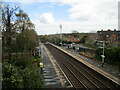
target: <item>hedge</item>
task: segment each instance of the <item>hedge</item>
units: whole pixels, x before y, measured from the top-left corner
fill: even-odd
[[[120,48],[105,48],[105,53],[104,51],[105,55],[105,62],[112,64],[117,63],[115,62],[120,62]],[[102,53],[102,49],[100,48],[99,47],[96,51],[96,55],[95,58],[98,58],[96,59],[101,60],[102,58],[101,57]]]

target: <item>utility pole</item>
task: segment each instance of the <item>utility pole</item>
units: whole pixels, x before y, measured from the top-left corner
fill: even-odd
[[[62,47],[62,24],[60,24],[60,36],[61,42],[60,43]]]

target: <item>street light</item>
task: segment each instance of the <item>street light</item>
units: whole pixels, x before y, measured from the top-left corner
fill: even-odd
[[[54,44],[56,44],[56,38],[54,36]]]
[[[60,41],[62,47],[62,24],[60,24],[60,35],[61,43]]]
[[[105,41],[100,41],[98,42],[102,43],[102,47],[100,48],[103,48],[103,55],[101,55],[102,59],[102,66],[103,68],[104,60],[105,56],[104,53]]]

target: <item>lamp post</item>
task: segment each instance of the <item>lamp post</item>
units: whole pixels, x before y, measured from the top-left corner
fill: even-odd
[[[102,59],[102,68],[104,64],[104,60],[105,56],[104,53],[105,41],[100,41],[98,42],[102,43],[102,47],[100,48],[103,48],[103,53],[102,51],[103,55],[101,55]]]
[[[56,44],[56,38],[54,36],[54,44]]]
[[[60,41],[62,47],[62,24],[60,24],[60,35],[61,43]]]

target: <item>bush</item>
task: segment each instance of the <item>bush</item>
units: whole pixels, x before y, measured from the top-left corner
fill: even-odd
[[[12,64],[10,64],[6,62],[3,63],[3,66],[2,70],[3,68],[2,78],[3,76],[2,80],[2,84],[3,88],[43,88],[44,86],[43,79],[41,75],[40,74],[39,68],[37,67],[29,67],[23,68],[25,69],[19,68],[17,67]]]
[[[19,58],[15,58],[15,56],[12,57],[12,62],[15,66],[20,67],[24,68],[23,69],[28,66],[31,66],[33,59],[34,59],[31,55],[27,54],[22,54],[18,56],[20,57]]]
[[[119,59],[120,61],[120,48],[105,48],[105,62],[109,63],[110,64],[115,64],[116,62],[120,62]],[[102,50],[103,49],[98,48],[96,51],[96,57],[95,55],[96,59],[101,60]]]
[[[40,70],[37,68],[32,68],[28,67],[26,68],[21,72],[23,72],[22,75],[23,73],[22,77],[23,75],[23,80],[24,88],[43,88],[44,87],[43,82],[42,76],[40,74]]]
[[[3,71],[2,76],[2,87],[5,88],[23,88],[23,81],[22,77],[19,72],[19,68],[14,66],[13,65],[6,62],[4,62],[2,66],[2,73]]]

